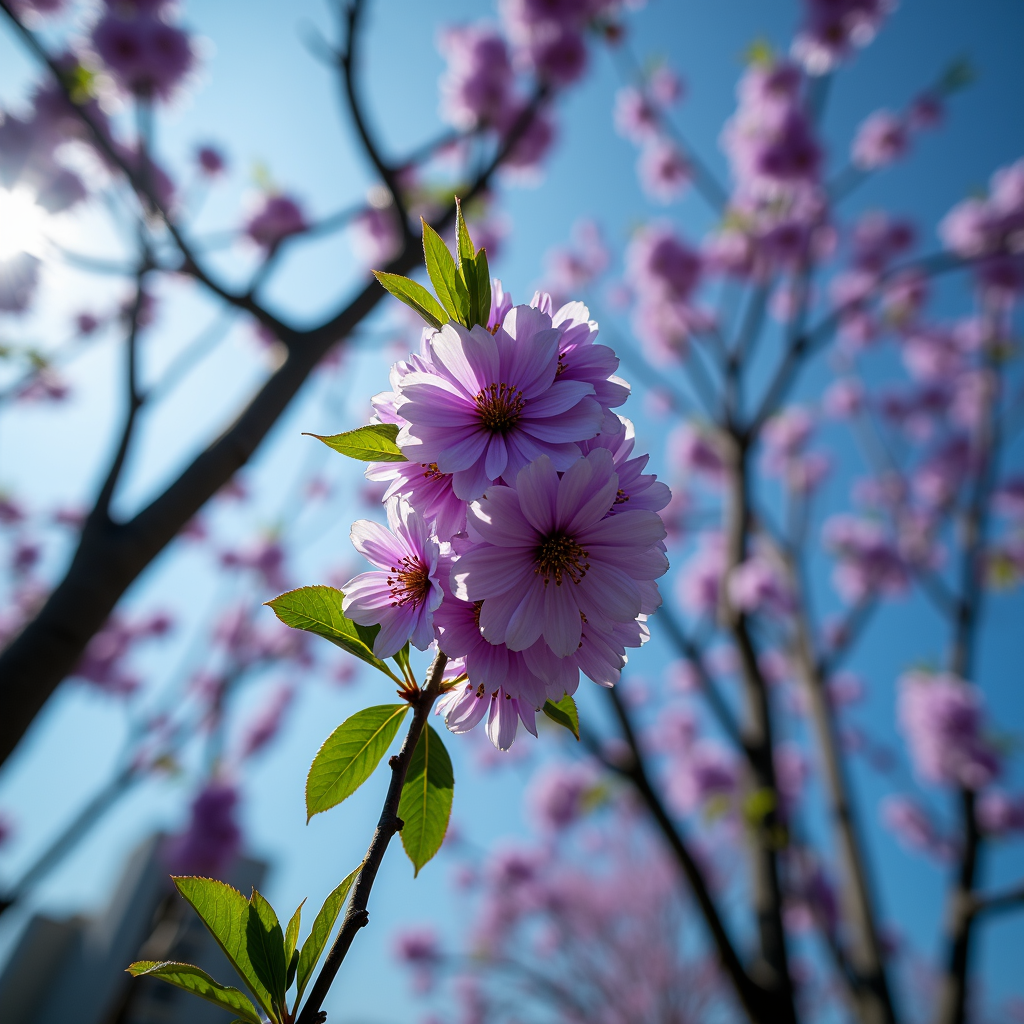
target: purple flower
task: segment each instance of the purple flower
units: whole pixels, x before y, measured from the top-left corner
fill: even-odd
[[[977,814],[979,826],[987,834],[995,836],[1005,836],[1024,831],[1024,795],[1012,795],[1000,790],[993,790],[982,795],[978,802]]]
[[[404,376],[398,386],[397,414],[405,420],[397,441],[410,461],[436,465],[440,473],[452,473],[454,494],[465,500],[479,497],[493,480],[513,480],[520,470],[543,454],[562,471],[580,456],[577,442],[595,436],[604,416],[591,384],[557,377],[561,331],[551,327],[551,317],[526,305],[513,308],[493,336],[479,325],[471,330],[449,322],[429,342],[431,372],[414,371]]]
[[[121,12],[105,14],[93,28],[91,40],[96,52],[121,88],[140,95],[154,95],[167,100],[195,64],[195,55],[188,34],[152,12],[137,10],[132,18],[124,18]]]
[[[638,173],[641,184],[645,192],[660,203],[669,204],[676,201],[684,192],[692,179],[692,172],[689,162],[675,144],[665,138],[659,137],[644,144],[638,162]]]
[[[615,128],[618,133],[634,143],[641,144],[657,136],[658,132],[658,114],[651,102],[642,91],[634,86],[627,86],[617,90],[613,115]]]
[[[386,504],[390,532],[378,524],[367,520],[359,520],[353,524],[351,534],[353,546],[372,563],[386,571],[361,573],[344,585],[343,611],[352,621],[365,626],[380,624],[381,628],[374,642],[374,654],[381,658],[393,656],[409,641],[423,651],[434,639],[433,614],[442,601],[443,593],[438,574],[439,547],[435,539],[429,535],[423,520],[403,498],[393,497]]]
[[[859,127],[852,146],[851,156],[854,164],[864,170],[873,170],[887,165],[906,154],[909,144],[909,134],[905,122],[898,116],[888,111],[880,110],[870,115]]]
[[[680,812],[687,813],[694,811],[713,797],[730,797],[735,791],[739,781],[739,769],[735,756],[728,748],[713,740],[698,740],[686,749],[674,762],[668,784],[669,799]]]
[[[484,25],[450,27],[440,35],[439,48],[448,61],[448,67],[440,82],[441,114],[444,120],[462,130],[471,130],[479,125],[497,125],[506,116],[511,100],[513,73],[506,42],[496,30]]]
[[[701,267],[701,256],[678,238],[669,226],[659,225],[646,227],[631,240],[626,255],[627,279],[640,296],[654,300],[686,302],[699,282]]]
[[[545,682],[531,671],[522,652],[510,650],[504,643],[491,643],[482,636],[480,628],[480,614],[482,602],[462,601],[446,588],[444,600],[434,615],[434,623],[439,631],[438,646],[449,657],[460,661],[472,687],[483,695],[493,695],[500,690],[535,710],[539,709],[548,697]],[[563,690],[551,695],[558,699],[562,697]]]
[[[656,475],[643,473],[651,456],[646,454],[630,459],[635,443],[635,431],[632,421],[615,415],[613,423],[594,438],[581,444],[584,456],[597,448],[605,448],[612,453],[613,463],[619,482],[618,492],[609,514],[613,515],[625,510],[642,509],[659,512],[668,505],[671,499],[671,493],[667,485],[657,480]]]
[[[908,744],[916,773],[925,781],[937,784],[958,785],[972,789],[979,789],[991,782],[1000,771],[999,759],[981,735],[982,699],[976,687],[950,674],[914,671],[906,673],[899,681],[898,720]]]
[[[587,799],[598,783],[598,778],[592,766],[581,763],[552,763],[545,766],[536,774],[531,782],[527,798],[534,817],[544,829],[553,832],[560,832],[579,819],[584,813]]]
[[[458,685],[443,696],[438,702],[435,714],[443,715],[448,730],[456,734],[468,732],[486,717],[486,733],[493,745],[500,750],[507,750],[511,747],[520,721],[536,737],[536,712],[533,706],[510,695],[501,687],[489,694],[482,685],[474,686],[470,680]]]
[[[263,196],[260,204],[249,219],[245,227],[245,232],[254,242],[268,250],[276,247],[288,236],[306,231],[308,224],[304,214],[298,203],[290,197],[282,194],[268,194]]]
[[[666,530],[658,514],[643,509],[608,516],[617,495],[618,479],[610,452],[598,448],[572,464],[560,479],[551,459],[543,455],[519,473],[512,488],[493,487],[469,508],[468,531],[474,546],[461,555],[453,570],[454,588],[460,599],[483,602],[480,614],[481,632],[491,643],[505,643],[513,650],[526,650],[542,637],[555,655],[566,658],[578,649],[585,629],[596,634],[654,611],[660,602],[654,581],[668,570],[668,562],[661,545]]]
[[[728,585],[729,598],[736,607],[747,612],[763,612],[776,615],[782,615],[792,612],[795,606],[793,595],[775,567],[763,556],[755,555],[735,567],[729,574]]]
[[[163,853],[171,873],[217,877],[227,869],[241,846],[242,835],[237,819],[238,790],[227,782],[210,781],[192,802],[190,822],[185,832],[169,840]]]
[[[807,0],[804,24],[793,43],[793,53],[811,74],[820,75],[830,71],[856,47],[863,47],[872,40],[884,18],[895,5],[895,0]]]
[[[212,178],[217,176],[224,172],[226,165],[226,161],[222,151],[215,146],[207,144],[199,147],[196,152],[196,161],[200,169],[205,176]]]
[[[941,859],[947,858],[950,852],[949,842],[940,836],[927,811],[914,798],[898,795],[891,795],[884,799],[881,806],[882,822],[908,848],[928,853]]]

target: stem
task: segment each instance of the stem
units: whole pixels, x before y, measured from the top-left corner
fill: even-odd
[[[321,1007],[358,931],[369,923],[367,904],[379,868],[390,841],[404,825],[398,814],[398,809],[410,762],[433,705],[439,693],[447,656],[439,651],[429,669],[425,687],[410,702],[414,710],[413,718],[399,753],[390,760],[392,776],[378,823],[356,882],[338,935],[314,983],[296,1024],[317,1024],[322,1020]]]

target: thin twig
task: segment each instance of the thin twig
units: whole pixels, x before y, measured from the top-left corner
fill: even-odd
[[[297,1020],[297,1024],[316,1024],[325,998],[356,934],[369,923],[368,900],[379,868],[389,843],[403,826],[398,809],[407,773],[417,742],[427,723],[428,716],[439,693],[447,656],[438,651],[428,672],[426,684],[415,699],[409,700],[413,707],[413,718],[399,753],[390,760],[392,776],[378,823],[356,882],[340,930]]]

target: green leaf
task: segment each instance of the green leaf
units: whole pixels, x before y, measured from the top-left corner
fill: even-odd
[[[347,619],[342,610],[343,593],[335,588],[320,585],[301,588],[281,595],[266,603],[283,623],[291,627],[315,633],[399,682],[383,661],[373,654],[372,646],[380,626],[363,627]]]
[[[363,866],[361,863],[332,892],[327,898],[315,919],[310,933],[303,945],[298,960],[296,1005],[298,1004],[322,954],[347,895]]]
[[[379,282],[388,292],[413,309],[432,327],[439,330],[450,318],[445,310],[429,291],[417,282],[403,276],[376,271],[371,271]]]
[[[322,745],[313,762],[307,778],[306,793],[307,821],[314,815],[332,808],[356,791],[370,776],[393,741],[408,707],[406,704],[371,707],[358,712],[341,724]]]
[[[399,428],[397,424],[381,423],[372,423],[337,435],[325,436],[308,433],[303,435],[317,438],[336,451],[351,458],[366,462],[404,462],[408,460],[396,443]]]
[[[438,298],[450,317],[465,326],[469,326],[469,295],[464,282],[458,272],[454,258],[438,233],[423,220],[423,242],[425,261],[428,273]]]
[[[249,904],[249,912],[246,929],[246,946],[256,975],[271,994],[272,999],[279,1010],[285,1005],[286,977],[288,958],[285,953],[284,936],[277,916],[270,904],[257,890],[253,889]]]
[[[247,944],[247,929],[250,905],[243,895],[231,886],[217,880],[188,876],[171,876],[175,886],[203,921],[256,999],[259,1005],[275,1024],[279,1019],[272,1007],[271,994],[259,978],[249,955]]]
[[[400,801],[398,813],[404,823],[401,833],[402,844],[414,866],[415,874],[436,854],[442,843],[448,826],[453,796],[454,779],[451,761],[437,732],[428,724],[421,735],[412,756]]]
[[[478,323],[486,328],[490,316],[491,298],[491,282],[489,268],[485,249],[480,249],[476,256],[476,280],[478,296],[479,314]]]
[[[221,985],[199,968],[185,963],[169,962],[138,961],[130,965],[126,970],[134,977],[150,976],[158,978],[219,1006],[241,1015],[240,1019],[248,1024],[261,1024],[261,1018],[250,1000],[237,988]]]
[[[572,696],[567,694],[559,702],[546,701],[542,709],[547,717],[567,729],[579,740],[579,722],[578,711]]]
[[[476,254],[464,217],[460,200],[456,197],[455,201],[456,209],[456,233],[458,265],[460,269],[466,261],[473,262]]]
[[[305,898],[297,908],[287,926],[285,933],[284,945],[285,957],[288,967],[286,978],[286,990],[290,987],[294,978],[298,959],[297,945],[300,929],[301,913]]]

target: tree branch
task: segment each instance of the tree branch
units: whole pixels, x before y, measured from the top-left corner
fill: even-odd
[[[404,241],[408,243],[413,237],[405,202],[396,172],[382,157],[378,145],[370,133],[358,94],[355,78],[355,72],[359,56],[358,43],[362,18],[365,11],[365,0],[351,0],[343,7],[346,33],[344,48],[336,54],[342,76],[347,104],[355,127],[367,155],[391,195]],[[339,2],[339,14],[343,8]]]
[[[630,763],[622,764],[603,759],[605,764],[630,781],[648,809],[685,875],[714,943],[719,962],[747,1016],[758,1024],[771,1024],[773,1018],[767,1013],[766,994],[749,977],[736,952],[699,866],[654,789],[647,775],[642,751],[628,713],[615,687],[606,690],[622,734],[630,750]]]
[[[413,718],[398,755],[391,758],[392,775],[380,817],[361,869],[353,888],[352,895],[338,935],[310,991],[296,1024],[315,1024],[320,1018],[321,1006],[356,935],[369,921],[367,906],[375,878],[389,843],[403,826],[398,810],[406,775],[418,740],[425,727],[432,707],[439,694],[442,677],[447,661],[447,656],[438,651],[429,670],[425,686],[411,703],[414,711]]]

